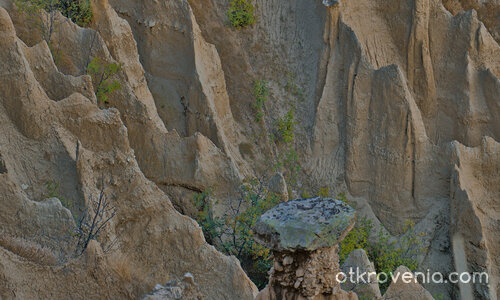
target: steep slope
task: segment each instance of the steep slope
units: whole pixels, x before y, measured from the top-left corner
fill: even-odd
[[[479,146],[484,135],[499,140],[499,103],[500,47],[494,38],[498,35],[495,23],[497,5],[490,1],[480,9],[479,18],[475,11],[460,11],[471,6],[447,0],[444,7],[439,1],[343,1],[338,5],[327,8],[319,1],[256,1],[256,23],[253,27],[235,30],[226,25],[227,1],[211,0],[157,3],[153,1],[136,4],[122,0],[112,0],[112,6],[131,23],[147,72],[158,74],[159,69],[183,73],[186,59],[196,75],[195,59],[199,51],[193,47],[197,33],[179,24],[199,24],[202,36],[217,49],[227,83],[219,88],[227,88],[233,119],[246,137],[254,137],[250,156],[240,155],[251,162],[257,175],[265,171],[265,162],[275,159],[282,149],[266,136],[273,131],[275,120],[291,108],[295,110],[297,120],[295,146],[299,154],[302,171],[294,190],[316,191],[321,187],[329,187],[332,192],[347,192],[365,212],[395,235],[400,234],[407,219],[416,222],[418,229],[426,234],[427,253],[421,265],[446,274],[454,270],[448,224],[451,219],[449,182],[453,172],[454,159],[449,147],[454,140],[468,146]],[[147,79],[153,90],[169,86],[169,92],[155,97],[156,104],[187,97],[186,77],[172,74],[163,76],[169,84],[158,84],[155,74]],[[253,96],[251,92],[254,79],[269,80],[271,95],[265,107],[266,115],[264,124],[253,121]],[[457,287],[437,285],[429,287],[433,293],[453,297]],[[287,87],[291,80],[300,92],[293,94]],[[163,45],[164,54],[154,53],[158,45]],[[171,126],[179,128],[186,122],[182,120]],[[187,101],[184,110],[189,111],[193,102]],[[447,9],[453,6],[454,17]],[[194,130],[204,131],[200,126]],[[488,297],[484,291],[481,297]]]
[[[255,289],[235,262],[205,244],[199,228],[189,218],[179,215],[174,209],[189,215],[192,211],[190,200],[193,194],[214,186],[221,201],[215,212],[221,214],[243,178],[273,174],[280,156],[290,149],[297,151],[301,169],[298,177],[288,181],[293,197],[303,192],[314,193],[327,186],[332,194],[345,192],[361,212],[395,236],[400,234],[409,219],[424,236],[426,252],[420,259],[420,268],[447,274],[455,270],[488,271],[492,278],[490,288],[480,285],[468,287],[477,299],[495,299],[498,289],[497,237],[499,180],[497,146],[500,136],[500,88],[499,3],[494,1],[369,0],[345,1],[326,8],[320,0],[256,0],[256,25],[236,30],[227,24],[228,0],[170,0],[166,1],[92,0],[94,19],[90,29],[84,29],[62,19],[53,41],[64,54],[55,58],[26,19],[6,0],[0,0],[15,24],[15,33],[8,16],[2,9],[2,67],[0,122],[6,133],[0,136],[0,189],[4,192],[0,223],[7,233],[28,238],[61,254],[60,260],[68,261],[71,251],[52,238],[65,235],[59,229],[74,226],[68,214],[79,215],[99,191],[98,181],[104,175],[109,195],[121,211],[105,236],[109,242],[117,235],[122,245],[120,252],[135,265],[143,267],[144,284],[132,285],[126,295],[133,297],[171,276],[176,278],[190,271],[210,299],[251,298]],[[91,78],[83,74],[92,57],[122,64],[124,70],[116,77],[122,88],[111,95],[107,103],[97,103]],[[2,250],[0,268],[22,270],[7,280],[7,290],[21,289],[23,274],[35,267]],[[268,80],[270,91],[263,122],[255,121],[253,82],[258,79]],[[291,110],[295,116],[295,138],[291,146],[275,141],[277,120]],[[46,200],[45,183],[50,180],[61,183],[59,193],[74,203],[69,211],[54,200]],[[50,280],[64,280],[58,268],[36,266],[45,279],[33,287],[33,293],[53,293],[41,289]],[[451,300],[459,296],[459,287],[449,284],[426,285],[431,293]],[[81,259],[70,267],[83,278],[93,273]],[[106,283],[110,297],[124,293]],[[463,266],[452,259],[459,252],[465,254]],[[97,291],[104,286],[99,275],[92,283]],[[77,279],[69,285],[83,290]],[[58,218],[43,218],[54,213]]]
[[[205,243],[200,229],[193,220],[181,215],[174,209],[166,195],[154,184],[145,178],[136,161],[130,130],[124,125],[119,109],[99,109],[94,98],[89,99],[78,92],[92,89],[89,76],[74,77],[60,73],[50,60],[37,60],[36,57],[52,57],[45,43],[30,48],[18,39],[8,13],[0,7],[0,59],[3,63],[1,69],[1,109],[2,131],[0,149],[5,167],[1,175],[0,196],[2,232],[31,239],[57,253],[61,253],[59,267],[43,266],[19,257],[1,248],[0,267],[3,279],[1,285],[2,296],[9,298],[65,298],[77,296],[84,298],[136,298],[148,291],[157,283],[191,272],[209,299],[253,298],[255,287],[248,279],[235,259],[224,256]],[[106,196],[119,211],[100,239],[104,249],[107,243],[117,240],[117,249],[113,255],[125,257],[129,274],[120,274],[108,255],[102,254],[98,244],[83,257],[73,260],[71,231],[74,223],[71,213],[78,216],[98,194],[103,184]],[[143,94],[140,102],[134,94],[140,91],[147,95],[147,86],[134,85],[130,69],[134,68],[133,60],[126,60],[121,57],[127,77],[121,78],[124,89],[122,93],[135,100],[135,105],[129,107],[130,116],[148,104]],[[62,207],[59,201],[44,200],[43,185],[48,180],[61,182],[61,193],[76,204],[69,207],[72,211]],[[78,43],[78,36],[70,33],[90,33],[66,22],[59,33],[66,39]],[[64,91],[68,96],[52,100],[44,87],[57,85],[59,81],[69,90]],[[38,82],[35,69],[42,69],[47,75],[42,82]],[[106,54],[107,47],[101,42],[97,48]],[[53,245],[63,246],[59,241],[68,241],[62,251]],[[122,106],[133,101],[122,97]],[[154,125],[144,125],[154,132]]]

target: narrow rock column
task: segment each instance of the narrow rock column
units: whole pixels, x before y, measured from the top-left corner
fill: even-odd
[[[254,228],[255,240],[273,251],[274,265],[270,272],[270,278],[268,286],[256,297],[260,300],[330,300],[357,299],[356,294],[342,291],[337,275],[340,271],[338,253],[338,245],[354,225],[355,213],[353,209],[341,201],[328,198],[318,198],[300,199],[282,203],[262,215]]]

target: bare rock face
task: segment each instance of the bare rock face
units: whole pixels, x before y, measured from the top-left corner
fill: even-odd
[[[277,173],[269,179],[269,191],[278,195],[280,195],[286,202],[289,198],[288,188],[286,182],[286,181],[282,173]]]
[[[193,220],[181,215],[173,208],[168,197],[153,183],[144,176],[131,145],[138,146],[125,123],[135,130],[146,128],[143,133],[160,131],[148,117],[146,104],[142,103],[137,96],[142,88],[127,79],[141,73],[119,74],[123,88],[118,95],[124,102],[118,108],[99,108],[93,99],[86,98],[90,85],[88,76],[80,75],[78,60],[85,57],[81,39],[99,33],[80,28],[66,20],[60,23],[60,30],[54,38],[75,51],[67,54],[76,56],[69,69],[75,71],[73,77],[64,74],[41,58],[48,54],[46,45],[28,47],[18,37],[8,12],[0,6],[0,72],[2,79],[0,86],[0,124],[2,131],[0,142],[2,161],[8,162],[9,171],[0,175],[0,225],[7,234],[16,237],[24,237],[57,254],[61,258],[59,266],[43,265],[12,247],[7,250],[0,246],[0,297],[26,299],[42,298],[65,299],[78,295],[83,298],[92,299],[103,298],[136,299],[147,292],[154,283],[192,272],[207,298],[253,299],[257,289],[246,276],[236,260],[222,255],[205,242],[201,230]],[[74,228],[74,220],[95,196],[104,182],[107,196],[119,212],[96,241],[91,242],[86,255],[75,258],[71,252],[71,233]],[[92,54],[113,62],[113,56],[100,36]],[[144,116],[148,126],[138,127],[123,120],[127,114]],[[47,198],[46,181],[60,182],[57,198]],[[102,250],[114,240],[120,245],[113,255],[125,258],[119,261],[114,260]],[[204,143],[202,138],[192,139],[209,150],[210,143]],[[37,68],[44,68],[49,76],[43,76],[41,71],[33,71]],[[68,90],[63,92],[53,88],[59,84]],[[125,67],[127,71],[134,66],[131,59]],[[111,13],[108,18],[119,18]],[[119,24],[126,25],[118,20],[113,20]],[[61,204],[64,197],[66,207]],[[16,22],[23,29],[24,24]],[[126,32],[127,26],[120,28]]]
[[[270,273],[269,285],[260,294],[257,298],[262,300],[275,299],[357,299],[355,294],[342,291],[337,275],[340,271],[338,261],[338,244],[351,229],[354,223],[354,210],[339,200],[319,198],[302,199],[286,202],[278,205],[261,216],[254,228],[256,240],[272,250],[274,259],[274,265]]]
[[[108,192],[121,212],[101,239],[103,244],[117,237],[123,245],[120,251],[138,274],[120,277],[104,256],[102,266],[86,266],[83,257],[58,268],[27,261],[17,254],[0,247],[0,297],[10,299],[14,289],[18,298],[70,298],[72,294],[50,283],[60,282],[88,298],[136,298],[150,291],[154,284],[192,271],[207,298],[251,299],[256,290],[233,259],[224,257],[205,244],[200,230],[192,220],[177,213],[171,204],[188,215],[191,196],[214,185],[222,200],[216,214],[226,210],[224,200],[234,194],[243,177],[261,175],[285,153],[268,135],[274,133],[277,119],[293,108],[296,117],[295,140],[286,148],[296,151],[301,168],[295,185],[288,181],[289,187],[313,192],[324,186],[346,193],[360,207],[359,211],[396,236],[401,234],[407,219],[416,223],[417,231],[426,233],[421,268],[448,273],[457,270],[489,272],[492,284],[470,286],[424,285],[432,293],[451,300],[467,289],[466,298],[493,299],[499,294],[498,246],[498,142],[500,138],[500,55],[499,4],[497,0],[421,0],[353,1],[257,0],[255,25],[237,31],[227,25],[227,0],[125,0],[92,0],[94,19],[91,28],[81,28],[59,15],[52,43],[62,54],[57,60],[29,19],[14,8],[12,0],[0,0],[0,27],[0,225],[9,235],[25,237],[58,253],[64,262],[71,258],[63,245],[70,242],[63,233],[73,226],[69,215],[78,216],[98,189],[99,178],[107,173]],[[93,90],[96,86],[85,72],[92,57],[122,64],[124,71],[116,76],[122,88],[111,95],[107,104],[97,103]],[[264,122],[254,122],[252,84],[258,78],[269,82],[270,96],[264,107]],[[47,180],[60,183],[57,200],[49,196],[45,186]]]
[[[7,170],[5,162],[2,158],[1,153],[0,154],[0,174],[8,173],[7,172]]]
[[[498,199],[500,192],[500,165],[499,160],[500,147],[499,143],[489,137],[485,137],[480,146],[472,148],[456,143],[452,144],[456,159],[455,169],[451,177],[450,186],[452,198],[450,209],[451,218],[450,233],[453,237],[453,250],[455,254],[455,266],[458,272],[487,272],[490,277],[489,287],[485,282],[478,282],[474,285],[463,286],[462,289],[468,289],[472,294],[464,294],[478,298],[486,298],[495,299],[500,292],[500,288],[498,279],[500,275],[499,260],[500,250],[498,246],[500,242],[498,234],[500,229],[498,219],[499,204]]]

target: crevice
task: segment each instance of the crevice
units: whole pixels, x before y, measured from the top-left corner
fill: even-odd
[[[1,152],[0,154],[0,174],[4,174],[7,173],[7,170],[5,162],[2,157]]]

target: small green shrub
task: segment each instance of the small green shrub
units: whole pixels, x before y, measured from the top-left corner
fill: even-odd
[[[324,198],[328,198],[330,193],[328,187],[322,187],[324,188],[320,188],[318,195],[319,197]]]
[[[121,86],[119,82],[115,80],[111,80],[111,76],[112,77],[121,71],[121,65],[116,63],[110,63],[108,64],[102,63],[100,59],[94,58],[87,67],[87,73],[91,76],[94,83],[96,87],[96,96],[98,100],[103,103],[107,103],[110,94],[115,91],[121,89]]]
[[[270,257],[270,250],[257,243],[253,239],[253,234],[252,229],[258,219],[263,213],[281,202],[281,197],[264,189],[262,181],[254,179],[248,180],[241,186],[241,196],[231,202],[228,211],[221,217],[214,216],[212,212],[214,204],[211,199],[211,190],[197,195],[192,199],[192,203],[196,207],[198,212],[195,218],[202,228],[207,241],[221,251],[228,255],[233,255],[239,259],[243,268],[255,284],[260,288],[264,288],[268,281],[268,277],[267,273],[272,265],[272,260]]]
[[[378,241],[369,245],[368,250],[369,257],[374,263],[377,272],[384,272],[388,274],[394,272],[397,267],[403,265],[412,271],[416,271],[418,267],[418,256],[423,253],[424,249],[420,238],[424,235],[422,234],[418,235],[415,231],[415,225],[412,221],[407,221],[404,231],[405,233],[397,240],[391,240],[390,236],[380,230],[378,234]],[[391,281],[379,285],[384,293]]]
[[[357,221],[354,227],[345,238],[341,243],[340,247],[339,252],[340,263],[342,264],[350,253],[354,250],[359,249],[365,249],[365,250],[369,248],[369,236],[373,226],[370,220],[369,221],[365,216]]]
[[[252,0],[231,0],[230,7],[227,12],[227,16],[231,25],[236,28],[241,28],[255,24],[255,18],[254,13],[255,7]]]
[[[277,120],[277,137],[283,142],[287,144],[291,143],[294,141],[295,133],[295,127],[296,123],[295,118],[295,114],[293,109],[290,109],[284,117]]]
[[[259,123],[264,115],[263,108],[264,110],[264,105],[267,100],[269,93],[268,83],[266,81],[257,79],[254,82],[253,94],[255,98],[255,102],[253,106],[256,112],[255,116],[255,120]]]
[[[404,230],[404,234],[397,239],[392,239],[389,234],[380,230],[377,237],[376,241],[371,241],[369,238],[373,228],[372,222],[365,217],[358,219],[355,226],[341,243],[339,251],[341,265],[353,250],[360,249],[364,249],[367,253],[369,258],[374,263],[376,272],[390,274],[395,271],[397,267],[403,265],[407,267],[412,271],[416,271],[418,267],[418,257],[424,250],[420,239],[424,234],[416,234],[413,222],[407,221]],[[348,201],[345,195],[342,193],[337,196],[337,199],[356,207]],[[390,281],[379,284],[383,295],[390,283]]]
[[[71,19],[75,23],[82,27],[88,27],[92,20],[92,12],[90,2],[89,0],[60,0],[58,7],[62,14],[67,17]]]
[[[301,198],[311,198],[312,196],[306,191],[302,191],[301,194]]]

